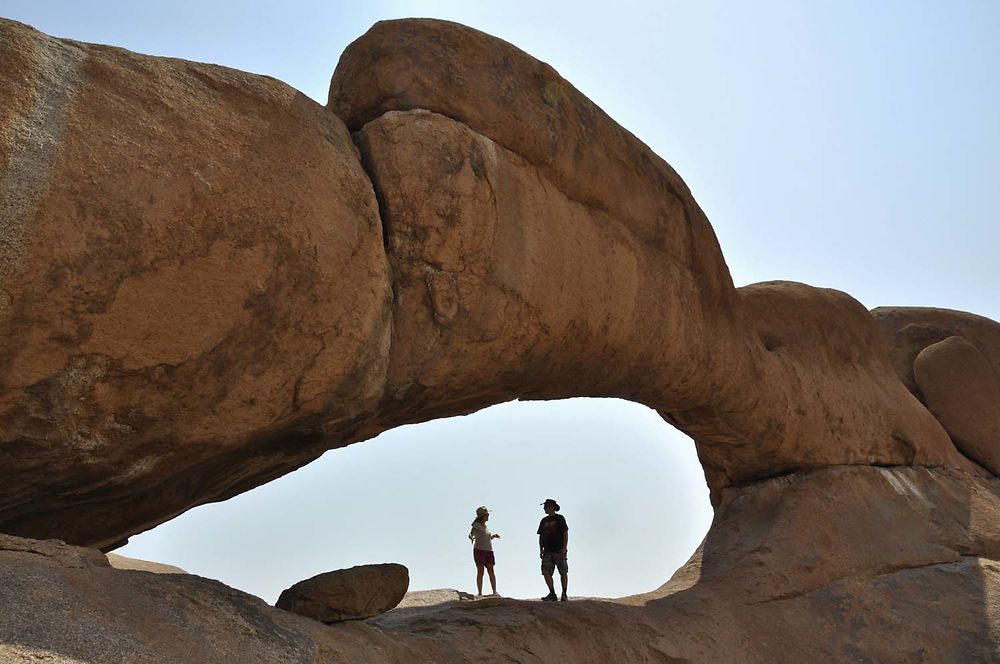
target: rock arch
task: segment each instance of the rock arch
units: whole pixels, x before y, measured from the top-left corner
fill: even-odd
[[[220,68],[50,38],[13,22],[0,22],[0,89],[10,102],[0,111],[0,228],[4,265],[0,293],[0,440],[6,461],[0,492],[0,531],[107,548],[196,504],[225,498],[310,462],[326,449],[359,441],[398,424],[466,412],[515,397],[619,396],[649,405],[695,439],[720,514],[700,560],[695,595],[710,601],[712,568],[729,584],[749,557],[771,572],[789,561],[766,550],[782,538],[764,523],[738,538],[739,526],[771,513],[795,532],[825,513],[816,496],[846,491],[845,510],[872,526],[872,538],[893,525],[868,516],[872,501],[884,496],[912,526],[904,555],[867,558],[859,544],[830,561],[795,559],[801,574],[761,601],[792,601],[853,575],[955,563],[975,595],[976,558],[997,560],[997,510],[995,430],[967,428],[948,362],[990,360],[976,381],[999,385],[997,323],[942,311],[869,312],[847,294],[784,281],[734,288],[710,224],[675,171],[548,67],[503,41],[455,24],[426,20],[381,22],[346,50],[333,77],[326,110],[275,80]],[[956,336],[972,349],[947,345],[906,364],[914,344]],[[914,324],[949,329],[947,337],[912,334]],[[634,619],[663,635],[656,611]],[[920,508],[950,504],[944,523]],[[846,525],[840,522],[820,545],[833,548]],[[832,608],[807,598],[809,616]],[[992,639],[996,629],[987,619],[977,635]],[[675,612],[685,595],[673,591],[666,600]],[[753,578],[737,585],[753,595]]]

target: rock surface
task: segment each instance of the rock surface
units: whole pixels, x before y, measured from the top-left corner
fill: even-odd
[[[800,468],[845,464],[918,464],[964,466],[965,462],[935,418],[905,391],[887,360],[883,340],[867,311],[846,293],[787,282],[757,284],[720,295],[702,289],[697,265],[665,260],[661,252],[641,242],[620,219],[577,203],[540,176],[537,169],[502,145],[445,116],[420,110],[388,113],[368,123],[356,136],[380,201],[394,283],[393,327],[387,386],[381,409],[383,423],[398,424],[465,412],[512,398],[559,398],[575,396],[619,396],[652,406],[695,439],[712,490]]]
[[[300,93],[273,79],[223,68],[55,39],[17,23],[0,20],[0,275],[0,440],[5,460],[0,491],[0,531],[107,547],[202,502],[227,498],[302,465],[345,438],[357,419],[373,410],[384,380],[390,290],[376,201],[344,123]]]
[[[393,610],[400,611],[407,609],[416,609],[437,606],[454,602],[476,600],[475,596],[469,593],[453,589],[432,589],[434,590],[412,591],[407,592],[399,603]]]
[[[269,606],[255,598],[200,577],[64,566],[45,556],[0,550],[0,633],[0,660],[17,662],[45,656],[72,662],[169,662],[208,664],[237,661],[340,663],[443,662],[515,661],[520,662],[734,662],[761,664],[779,661],[876,662],[993,662],[998,657],[1000,592],[1000,479],[975,479],[959,471],[849,466],[784,476],[722,491],[712,530],[694,557],[663,587],[649,594],[613,600],[582,600],[561,604],[494,598],[466,602],[452,601],[393,610],[367,621],[353,621],[327,626]]]
[[[1000,475],[1000,373],[993,371],[988,360],[975,346],[960,337],[954,336],[923,349],[914,361],[914,376],[928,408],[941,422],[961,451],[996,475]]]
[[[406,594],[409,584],[409,573],[405,566],[391,563],[356,566],[348,569],[326,572],[299,582],[282,592],[275,607],[325,623],[329,623],[373,617],[396,607]]]

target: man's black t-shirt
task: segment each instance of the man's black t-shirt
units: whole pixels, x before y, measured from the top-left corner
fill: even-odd
[[[565,518],[559,514],[551,514],[541,519],[537,534],[541,536],[540,541],[541,547],[545,552],[554,553],[562,550],[566,542],[565,533],[569,530]]]

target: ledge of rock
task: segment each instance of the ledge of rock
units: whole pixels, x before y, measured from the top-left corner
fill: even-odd
[[[404,597],[409,585],[409,575],[406,566],[391,563],[356,566],[348,569],[326,572],[299,582],[282,592],[276,604],[278,608],[325,623],[329,623],[373,617],[396,607]]]

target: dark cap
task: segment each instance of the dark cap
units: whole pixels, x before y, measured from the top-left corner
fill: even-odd
[[[547,498],[541,505],[543,506],[552,505],[555,511],[559,511],[560,507],[558,503],[552,498]]]

